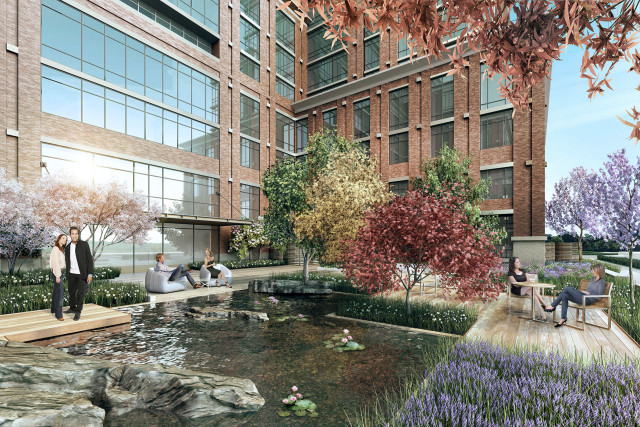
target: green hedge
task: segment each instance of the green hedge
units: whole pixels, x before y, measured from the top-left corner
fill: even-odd
[[[15,286],[36,285],[51,284],[51,269],[34,269],[36,270],[31,270],[10,275],[6,273],[0,273],[0,287]],[[95,267],[93,276],[94,280],[103,280],[116,278],[120,276],[122,268],[109,266],[107,267]]]
[[[591,251],[584,251],[583,249],[583,255],[599,255],[612,256],[616,256],[619,254],[616,252],[609,252]]]
[[[328,282],[329,287],[336,292],[359,294],[366,294],[366,292],[355,288],[351,281],[345,278],[341,273],[331,272],[309,272],[309,280],[314,280]],[[303,281],[303,273],[299,271],[297,272],[272,274],[270,279],[277,280],[294,280]]]
[[[621,269],[618,265],[613,264],[600,260],[595,260],[583,259],[583,261],[585,261],[593,265],[598,263],[602,263],[605,268],[615,272],[620,273]]]
[[[422,329],[458,335],[464,335],[471,327],[477,318],[477,313],[474,309],[452,307],[446,304],[433,304],[425,302],[411,303],[411,314],[407,317],[404,299],[380,297],[371,297],[363,295],[339,295],[336,314],[341,316]]]
[[[24,286],[11,286],[0,288],[0,314],[7,314],[51,308],[51,298],[54,285],[50,282],[42,285]],[[138,284],[134,283],[125,283],[97,280],[90,285],[91,290],[84,299],[85,303],[92,303],[107,307],[114,307],[145,302],[147,295],[146,289]],[[66,288],[63,305],[68,305],[68,292]]]
[[[285,265],[285,260],[279,260],[261,259],[259,260],[244,260],[226,261],[222,264],[229,269],[254,268],[259,267],[274,266]],[[202,266],[204,261],[199,261],[188,264],[188,269],[199,270]]]
[[[598,254],[596,259],[603,261],[616,264],[621,265],[628,267],[629,265],[629,261],[628,257],[614,256],[610,256]],[[640,260],[636,259],[632,259],[632,264],[633,268],[637,268],[640,269]]]

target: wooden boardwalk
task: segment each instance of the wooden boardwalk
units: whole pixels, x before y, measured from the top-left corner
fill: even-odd
[[[93,304],[84,304],[81,320],[73,321],[73,314],[64,314],[65,321],[59,321],[54,318],[49,309],[4,315],[0,315],[0,338],[11,341],[26,342],[95,329],[131,323],[131,314]]]

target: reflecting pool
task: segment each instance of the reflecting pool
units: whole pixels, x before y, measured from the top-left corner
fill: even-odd
[[[237,291],[233,293],[213,295],[160,304],[120,308],[132,314],[131,328],[127,330],[95,332],[69,344],[55,345],[71,354],[92,356],[117,362],[145,364],[160,363],[200,371],[251,379],[267,402],[258,413],[238,419],[229,419],[211,424],[225,426],[242,425],[281,426],[346,426],[348,417],[353,418],[358,408],[373,401],[376,391],[396,388],[402,378],[420,369],[423,353],[439,344],[434,336],[324,317],[336,309],[336,296],[277,297],[278,303],[271,302],[267,295]],[[191,306],[228,308],[266,312],[271,320],[262,323],[237,319],[193,318],[185,315]],[[277,412],[294,384],[302,394],[317,404],[318,418],[290,416],[283,419]],[[147,411],[131,413],[122,417],[109,419],[107,426],[153,426],[187,425],[169,415]],[[366,347],[363,351],[336,352],[323,343],[347,328],[354,340]],[[296,321],[299,314],[304,315],[309,321]]]

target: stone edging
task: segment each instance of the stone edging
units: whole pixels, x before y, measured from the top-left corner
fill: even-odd
[[[382,326],[406,331],[411,332],[421,333],[439,336],[452,337],[457,338],[461,338],[464,336],[453,334],[445,333],[423,329],[390,324],[387,323],[377,322],[367,320],[348,317],[339,316],[334,313],[331,313],[324,316],[327,317],[342,320],[349,320],[363,323],[378,326]]]

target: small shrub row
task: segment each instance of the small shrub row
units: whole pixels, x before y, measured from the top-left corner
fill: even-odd
[[[10,275],[6,273],[0,273],[0,287],[15,286],[38,285],[52,283],[50,269],[35,269]],[[113,279],[119,277],[121,273],[121,268],[108,266],[108,267],[95,267],[93,275],[94,280],[102,280]]]
[[[600,263],[607,269],[615,272],[620,273],[621,269],[619,265],[612,264],[604,261],[598,260],[591,260],[585,259],[584,261],[588,262],[589,263],[593,266],[595,264]]]
[[[356,294],[365,294],[367,293],[356,288],[350,280],[345,278],[341,273],[329,272],[309,272],[309,280],[321,281],[328,282],[329,287],[335,292],[351,293]],[[271,279],[274,280],[294,280],[303,281],[303,274],[300,270],[299,272],[287,273],[282,273],[272,274]]]
[[[242,260],[226,261],[222,263],[226,268],[231,269],[252,268],[259,267],[275,266],[284,265],[286,261],[282,260],[261,259],[257,260]],[[198,270],[202,267],[204,261],[196,261],[198,262],[189,263],[188,266],[189,269]]]
[[[53,284],[49,282],[48,284],[29,286],[10,286],[0,289],[0,314],[7,314],[51,308],[51,300],[53,288]],[[134,283],[113,282],[101,280],[96,280],[90,286],[90,291],[85,298],[85,303],[92,303],[107,307],[114,307],[145,302],[147,294],[146,290],[138,284]],[[63,305],[68,305],[68,291],[65,285],[65,295]]]
[[[401,299],[381,297],[371,297],[363,295],[339,295],[336,314],[341,316],[397,325],[417,328],[458,335],[464,335],[471,327],[477,318],[477,312],[470,308],[457,308],[444,304],[433,304],[425,302],[412,302],[410,316],[406,312],[405,300]]]
[[[629,261],[628,257],[616,256],[610,256],[606,255],[598,254],[596,259],[603,261],[628,267],[629,265]],[[640,259],[633,259],[632,264],[633,268],[640,269]]]
[[[612,256],[616,256],[619,254],[616,252],[608,252],[590,251],[584,251],[583,249],[583,255],[599,255]]]

